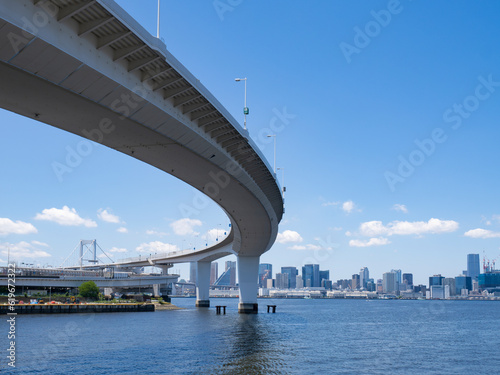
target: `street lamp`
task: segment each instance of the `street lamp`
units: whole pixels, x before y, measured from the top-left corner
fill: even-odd
[[[267,135],[267,137],[273,137],[274,139],[274,174],[276,174],[276,134],[272,135]]]
[[[158,4],[157,21],[157,39],[160,39],[160,0],[158,0]]]
[[[243,109],[244,115],[244,129],[247,130],[246,123],[246,117],[249,113],[249,109],[247,106],[247,85],[246,87],[247,81],[246,83],[247,79],[246,77],[244,78],[235,78],[235,80],[236,82],[245,81],[245,86],[244,105],[244,111]]]

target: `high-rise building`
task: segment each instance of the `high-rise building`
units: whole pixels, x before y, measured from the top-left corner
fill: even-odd
[[[210,281],[210,285],[213,285],[216,281],[218,278],[218,262],[214,261],[215,262],[211,262]]]
[[[352,280],[348,279],[339,279],[341,280],[337,280],[337,285],[339,289],[349,289],[352,283]]]
[[[398,284],[398,285],[402,283],[402,273],[401,269],[397,269],[397,270],[392,269],[391,272],[394,272],[396,275],[396,281]]]
[[[439,275],[434,275],[430,277],[429,278],[429,288],[432,286],[439,285],[443,285],[442,282],[444,278],[441,274],[437,274]]]
[[[472,280],[478,280],[478,277],[480,273],[480,265],[479,254],[468,254],[467,257],[467,276],[471,277]]]
[[[448,299],[450,295],[449,286],[450,285],[435,285],[430,287],[430,298],[433,299]]]
[[[225,267],[226,271],[231,270],[230,275],[230,285],[235,286],[236,284],[236,271],[237,273],[236,262],[234,261],[226,261],[225,263]]]
[[[366,285],[367,283],[366,289],[367,291],[374,292],[376,291],[376,282],[375,284],[374,279],[370,278],[369,280],[368,278]]]
[[[302,267],[302,276],[305,288],[306,287],[319,287],[320,285],[319,270],[319,264],[307,264]]]
[[[398,290],[397,272],[387,272],[383,274],[383,278],[382,285],[383,293],[396,293]]]
[[[323,280],[330,280],[329,274],[329,270],[320,271],[322,270],[319,271],[320,286],[324,286],[320,284],[322,284]]]
[[[468,291],[472,291],[472,278],[468,276],[461,275],[456,277],[455,278],[456,291],[457,295],[462,295],[462,290],[465,289]]]
[[[288,266],[290,267],[281,267],[281,273],[284,274],[288,275],[288,288],[295,289],[296,287],[296,276],[298,275],[298,271],[296,267]]]
[[[322,287],[323,287],[328,290],[331,290],[332,288],[332,281],[327,279],[322,279],[321,286]]]
[[[402,277],[402,281],[403,283],[408,285],[409,286],[413,286],[413,274],[411,273],[403,273]]]
[[[383,293],[383,279],[377,279],[376,286],[376,292],[379,293]]]
[[[272,264],[262,263],[263,264],[259,264],[259,286],[265,288],[267,287],[267,279],[272,279]]]
[[[369,278],[369,272],[368,267],[364,267],[360,269],[359,277],[360,275],[360,287],[364,288],[365,290],[367,287],[367,282]]]
[[[352,281],[351,288],[352,290],[356,290],[360,288],[360,275],[358,274],[353,274],[352,277]]]
[[[213,285],[222,286],[236,286],[236,262],[230,261],[226,261],[225,266],[225,271],[221,275],[216,281]]]
[[[298,288],[299,289],[304,287],[302,276],[298,275],[296,277],[296,288]]]
[[[275,287],[278,289],[288,289],[289,287],[288,281],[289,282],[288,274],[284,273],[278,273],[276,274],[276,278]]]
[[[441,285],[445,286],[448,285],[449,287],[449,295],[452,296],[456,295],[456,282],[455,278],[444,278],[443,280],[443,284]]]

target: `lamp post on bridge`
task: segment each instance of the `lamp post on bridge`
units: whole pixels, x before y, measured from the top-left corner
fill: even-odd
[[[244,115],[244,129],[247,130],[246,121],[246,117],[249,113],[249,109],[247,106],[247,79],[246,77],[244,78],[235,78],[235,81],[238,82],[243,81],[245,82],[245,86],[244,91],[245,89],[244,100],[244,111],[243,109]]]
[[[158,4],[157,21],[157,39],[160,39],[160,0],[158,0]]]

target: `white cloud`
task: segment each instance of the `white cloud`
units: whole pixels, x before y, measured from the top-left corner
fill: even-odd
[[[115,215],[110,213],[107,209],[102,209],[102,208],[98,210],[98,218],[102,220],[109,223],[120,223],[120,221],[121,221],[119,217]]]
[[[482,239],[491,238],[499,238],[500,236],[500,232],[496,232],[479,228],[471,230],[465,232],[464,236],[470,237],[473,238],[484,238]]]
[[[277,237],[276,242],[283,244],[290,243],[296,243],[301,242],[304,240],[303,239],[298,232],[290,230],[286,230],[282,233],[278,233]]]
[[[349,246],[354,247],[364,247],[379,246],[383,245],[390,244],[390,241],[386,238],[381,237],[379,238],[371,238],[367,241],[357,240],[350,240],[349,242]]]
[[[23,260],[27,258],[30,259],[51,257],[51,255],[45,251],[42,250],[37,247],[35,241],[31,243],[23,241],[15,244],[13,243],[4,243],[0,244],[0,253],[7,257],[10,249],[10,258],[18,261]]]
[[[122,233],[128,233],[128,229],[124,227],[119,227],[117,230],[117,232]]]
[[[158,241],[153,241],[155,242],[143,243],[136,248],[136,251],[140,253],[158,253],[163,252],[178,251],[179,249],[177,245],[176,245],[165,243]]]
[[[34,245],[46,247],[49,247],[49,245],[45,243],[38,241],[32,241],[30,242]]]
[[[393,204],[395,205],[391,208],[394,210],[399,211],[404,213],[408,213],[408,211],[407,207],[403,204]]]
[[[172,228],[175,234],[182,236],[189,235],[198,235],[199,233],[194,231],[194,227],[203,225],[202,224],[201,220],[195,219],[184,218],[173,222],[170,225]]]
[[[108,252],[113,253],[125,253],[129,251],[125,248],[120,248],[114,247],[110,249],[109,248]]]
[[[384,226],[381,221],[373,221],[362,223],[360,226],[360,234],[364,236],[371,237],[386,235],[386,236],[397,235],[421,235],[426,233],[430,233],[434,234],[454,232],[458,229],[459,225],[456,221],[450,220],[443,220],[432,218],[427,222],[419,221],[418,222],[398,221],[394,221]]]
[[[347,213],[351,213],[355,208],[355,205],[353,201],[350,200],[345,202],[342,205],[342,210]]]
[[[288,249],[295,250],[318,250],[322,249],[322,247],[318,245],[311,244],[307,244],[305,245],[294,245],[290,247],[288,247]]]
[[[147,230],[146,233],[148,235],[163,236],[165,236],[169,233],[163,232],[161,232],[153,230]]]
[[[7,218],[0,218],[0,236],[4,235],[13,234],[23,234],[38,233],[37,229],[30,223],[19,221],[13,221]]]
[[[44,209],[41,214],[39,212],[35,217],[36,220],[43,220],[55,222],[61,225],[66,226],[84,226],[89,228],[92,227],[97,227],[97,223],[95,221],[88,219],[84,219],[80,217],[74,208],[70,208],[64,205],[62,209],[52,208],[48,209]]]

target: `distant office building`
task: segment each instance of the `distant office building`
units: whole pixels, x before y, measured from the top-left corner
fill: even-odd
[[[360,275],[358,274],[353,274],[352,277],[351,289],[354,290],[356,290],[360,288]]]
[[[329,270],[327,270],[321,271],[320,269],[319,273],[320,283],[320,287],[321,285],[323,280],[330,280],[329,274]]]
[[[304,287],[302,276],[298,275],[296,277],[296,288],[298,288],[299,289]]]
[[[382,285],[383,293],[396,293],[398,290],[397,274],[398,273],[390,271],[392,272],[387,272],[383,274],[383,278]]]
[[[352,280],[348,279],[339,279],[341,280],[337,280],[337,285],[339,289],[350,289],[351,287]]]
[[[213,285],[216,281],[218,278],[218,262],[214,261],[216,262],[211,262],[210,281],[210,285]]]
[[[495,271],[497,272],[489,272],[480,274],[479,277],[478,285],[479,289],[483,290],[487,290],[496,289],[500,287],[500,271]]]
[[[263,264],[259,264],[259,286],[262,287],[266,287],[267,285],[267,279],[272,279],[272,264],[262,263]]]
[[[225,265],[226,269],[224,273],[218,278],[214,284],[214,285],[219,286],[236,286],[236,262],[230,261],[226,261]]]
[[[278,289],[288,289],[289,287],[288,281],[289,282],[288,274],[284,273],[278,273],[276,274],[276,278],[275,287]]]
[[[464,289],[468,291],[472,291],[472,281],[471,277],[462,275],[460,276],[455,277],[456,290],[456,294],[459,295],[463,295],[462,290]]]
[[[451,296],[455,296],[456,294],[456,282],[455,278],[444,278],[443,281],[443,286],[449,285],[449,295]]]
[[[377,279],[376,286],[376,292],[379,293],[383,293],[383,279]]]
[[[467,257],[467,276],[471,277],[472,280],[478,280],[478,279],[480,272],[480,265],[479,254],[468,254]]]
[[[373,278],[372,280],[371,278],[367,280],[366,286],[366,290],[368,291],[375,292],[376,290],[376,284]]]
[[[413,286],[413,274],[411,273],[403,273],[402,278],[402,280],[403,284],[407,284],[409,286]]]
[[[319,287],[320,285],[319,270],[319,264],[307,264],[302,267],[302,276],[305,288],[306,287]]]
[[[394,272],[396,275],[396,281],[398,284],[398,285],[402,283],[402,273],[401,269],[397,269],[397,270],[392,269],[391,272]]]
[[[479,290],[479,283],[478,279],[476,282],[476,280],[472,280],[472,288],[474,292],[478,292]]]
[[[430,298],[433,299],[448,299],[450,295],[449,290],[450,290],[449,285],[435,285],[430,287]]]
[[[292,266],[288,267],[281,267],[281,272],[282,274],[286,274],[288,278],[288,284],[287,282],[288,288],[296,289],[296,276],[298,275],[298,271],[296,267],[290,267]]]
[[[270,289],[275,287],[275,279],[274,279],[271,278],[266,280],[267,284],[266,287]]]
[[[192,283],[197,284],[197,263],[195,262],[190,262],[190,277],[189,281]]]
[[[367,288],[367,284],[369,277],[369,272],[368,267],[364,267],[360,269],[359,277],[360,275],[360,287],[365,289]]]
[[[439,275],[434,275],[430,277],[429,278],[429,288],[432,286],[437,286],[442,285],[442,282],[444,278],[441,274],[437,274]]]
[[[426,293],[427,287],[424,285],[414,285],[413,287],[413,291],[414,293],[418,293],[420,292],[424,294]]]
[[[327,279],[322,279],[321,283],[321,287],[323,287],[327,290],[331,290],[332,288],[332,281]]]
[[[237,273],[236,262],[234,261],[226,261],[225,263],[225,267],[226,271],[231,270],[230,275],[230,285],[236,285],[236,271]]]

